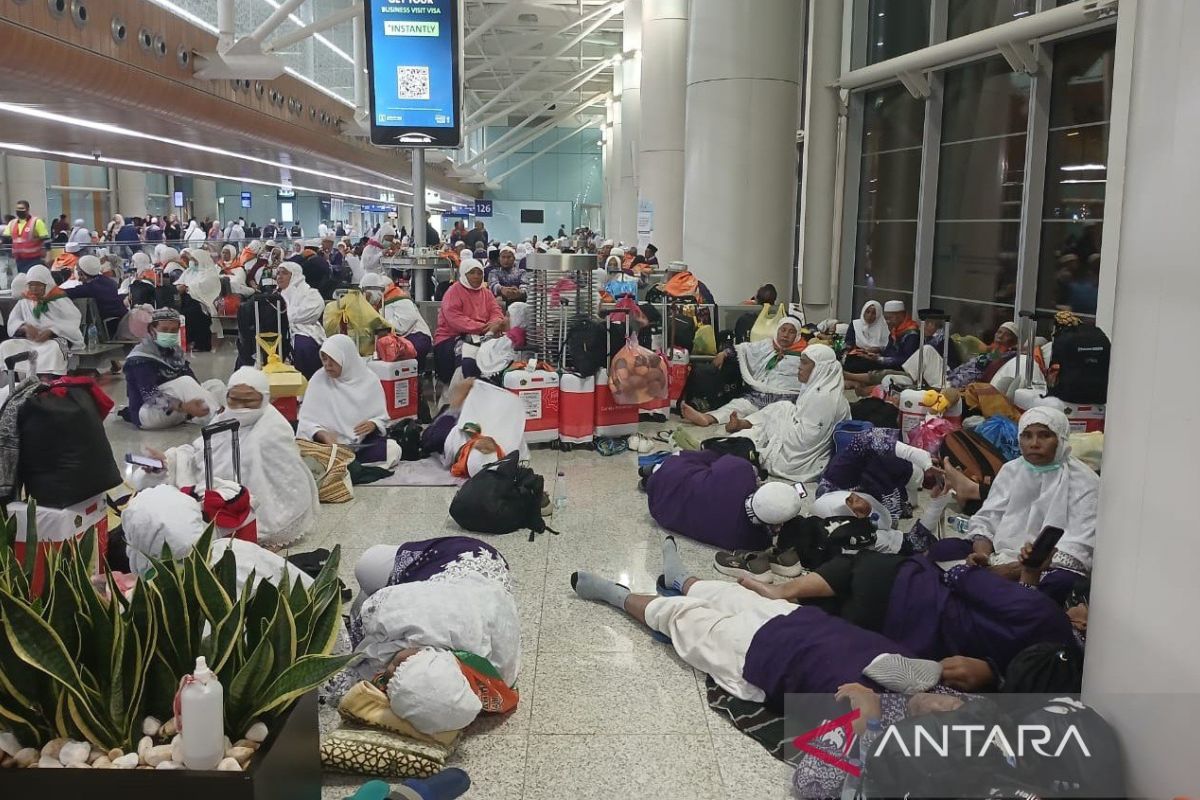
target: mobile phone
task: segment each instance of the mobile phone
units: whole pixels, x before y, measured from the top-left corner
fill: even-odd
[[[1022,565],[1033,568],[1040,567],[1049,557],[1064,533],[1064,529],[1054,526],[1045,526],[1034,542],[1032,549],[1028,557],[1022,561]]]
[[[161,470],[165,468],[165,464],[160,460],[148,457],[131,453],[127,453],[125,458],[126,462],[132,465],[141,467],[152,470]]]

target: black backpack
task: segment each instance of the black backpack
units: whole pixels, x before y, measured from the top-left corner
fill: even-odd
[[[400,444],[403,461],[414,461],[421,460],[427,454],[422,446],[422,440],[423,430],[421,425],[416,419],[408,418],[392,424],[388,429],[388,437]]]
[[[702,449],[725,455],[733,455],[747,460],[757,469],[760,478],[765,479],[767,472],[761,465],[760,456],[752,439],[745,437],[728,436],[705,439],[701,444]]]
[[[543,478],[529,468],[519,464],[519,452],[515,452],[489,465],[465,482],[451,501],[449,512],[452,519],[465,530],[477,533],[504,534],[526,528],[531,531],[530,540],[548,529],[541,515],[541,503],[544,490]]]
[[[99,410],[88,387],[76,385],[56,388],[40,387],[26,401],[18,413],[20,440],[18,463],[18,478],[30,497],[40,505],[63,508],[88,500],[121,484],[122,476],[116,465]]]
[[[606,324],[593,318],[581,317],[571,321],[567,332],[566,343],[567,365],[571,373],[584,378],[594,376],[599,370],[607,365],[608,357],[608,332]]]
[[[1060,366],[1055,384],[1047,393],[1068,403],[1087,404],[1106,404],[1111,348],[1110,340],[1101,329],[1093,325],[1080,325],[1063,329],[1053,339],[1051,363]]]
[[[684,399],[690,406],[703,413],[709,412],[724,405],[741,394],[744,386],[737,360],[728,357],[720,368],[708,362],[700,362],[693,364],[684,391]]]
[[[899,412],[896,406],[878,398],[868,397],[849,405],[852,420],[870,422],[877,428],[899,428]]]
[[[292,226],[290,230],[290,235],[294,238],[298,237],[302,235],[302,231],[301,227],[297,224]]]

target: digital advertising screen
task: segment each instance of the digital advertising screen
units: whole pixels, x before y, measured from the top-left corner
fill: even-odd
[[[371,111],[371,142],[377,145],[447,147],[457,147],[461,141],[462,54],[461,49],[461,0],[364,0]]]

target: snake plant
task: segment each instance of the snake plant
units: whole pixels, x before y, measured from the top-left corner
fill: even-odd
[[[350,656],[330,656],[341,619],[341,602],[337,575],[340,550],[336,549],[311,587],[285,579],[278,588],[264,580],[248,580],[239,594],[234,552],[228,549],[215,565],[210,565],[211,527],[186,557],[172,560],[168,551],[153,562],[152,572],[138,580],[128,598],[120,592],[111,575],[95,576],[99,547],[94,529],[58,548],[46,548],[42,591],[32,591],[37,538],[31,507],[24,562],[15,556],[16,520],[0,518],[0,730],[11,729],[20,741],[32,746],[59,736],[88,741],[102,749],[134,749],[145,716],[169,718],[180,677],[192,671],[197,656],[204,656],[225,688],[225,728],[231,739],[239,739],[252,721],[277,715],[344,666]]]

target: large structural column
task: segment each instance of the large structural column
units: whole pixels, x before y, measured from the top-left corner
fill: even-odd
[[[5,162],[5,169],[1,174],[4,181],[0,198],[4,201],[3,213],[10,214],[18,201],[25,200],[30,203],[32,214],[48,221],[46,167],[45,160],[11,155],[0,156]]]
[[[683,255],[698,277],[710,287],[719,303],[737,303],[751,295],[759,285],[771,281],[785,297],[790,283],[796,163],[796,129],[799,95],[799,65],[795,46],[802,33],[803,4],[792,0],[756,0],[751,14],[745,4],[723,0],[692,0],[689,23],[686,113]]]
[[[118,169],[116,177],[117,183],[117,204],[115,212],[122,214],[126,218],[147,216],[147,197],[146,176],[144,172],[132,170]]]
[[[622,72],[622,150],[620,162],[618,237],[628,244],[637,244],[636,220],[638,191],[637,187],[639,140],[641,135],[642,17],[642,0],[626,0],[624,5],[622,46],[623,60],[620,68]]]
[[[621,65],[617,65],[613,72],[613,86],[611,106],[611,118],[609,159],[606,173],[609,177],[609,195],[606,216],[607,223],[606,238],[617,240],[622,238],[621,217],[622,215],[620,185],[622,154],[624,144],[622,118],[622,96],[623,78]]]
[[[684,140],[686,86],[687,78],[688,0],[642,0],[641,114],[640,119],[638,178],[638,199],[649,203],[653,212],[650,240],[657,247],[660,263],[682,259],[683,253]]]
[[[217,196],[216,181],[206,179],[196,178],[192,180],[193,202],[193,216],[202,221],[206,218],[211,219],[217,219],[219,210]]]
[[[1200,52],[1190,44],[1200,37],[1200,19],[1193,0],[1141,0],[1121,3],[1117,29],[1102,258],[1102,304],[1112,303],[1112,349],[1105,436],[1105,451],[1089,612],[1083,700],[1097,708],[1118,733],[1128,774],[1127,797],[1196,796],[1195,730],[1200,704],[1200,627],[1189,616],[1200,604],[1200,585],[1190,553],[1195,551],[1196,523],[1190,500],[1196,491],[1196,396],[1200,389],[1200,372],[1177,368],[1160,354],[1164,344],[1189,340],[1189,311],[1200,294],[1200,271],[1195,270],[1192,231],[1200,205],[1194,186],[1200,179],[1200,162],[1194,154],[1195,132],[1200,125],[1200,84],[1188,78],[1200,69]]]

